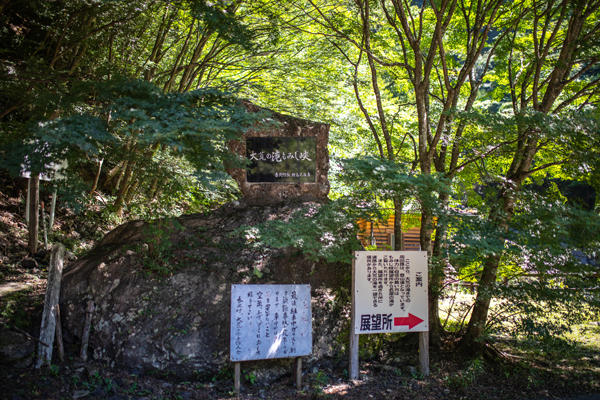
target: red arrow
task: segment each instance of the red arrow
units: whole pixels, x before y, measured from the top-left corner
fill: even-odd
[[[395,326],[408,325],[409,329],[411,329],[417,325],[424,321],[424,320],[410,313],[409,313],[408,317],[398,317],[394,318],[394,324]]]

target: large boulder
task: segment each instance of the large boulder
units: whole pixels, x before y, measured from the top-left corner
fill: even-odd
[[[10,366],[13,368],[23,368],[28,367],[32,364],[35,348],[35,344],[32,338],[20,332],[13,331],[6,328],[0,328],[0,365],[5,365]]]
[[[310,261],[296,249],[270,249],[249,241],[240,230],[240,226],[253,226],[270,219],[287,219],[296,211],[306,206],[319,207],[316,203],[263,207],[253,207],[232,203],[212,213],[192,215],[149,223],[138,221],[127,223],[110,232],[90,253],[67,268],[63,277],[61,300],[65,329],[73,341],[79,341],[83,328],[87,300],[95,302],[90,341],[92,358],[134,370],[161,370],[181,375],[214,373],[229,363],[230,289],[232,283],[285,283],[310,284],[312,292],[313,332],[313,360],[339,355],[345,340],[341,340],[346,304],[337,302],[334,294],[347,280],[350,270],[348,265]]]

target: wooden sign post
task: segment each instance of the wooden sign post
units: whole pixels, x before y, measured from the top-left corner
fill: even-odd
[[[352,274],[352,302],[350,343],[349,376],[351,380],[359,378],[359,365],[358,346],[360,334],[392,333],[399,332],[419,332],[419,361],[421,373],[425,376],[429,375],[428,330],[428,301],[427,290],[428,284],[427,253],[419,251],[355,251]]]
[[[234,384],[235,392],[239,395],[241,387],[241,361],[283,358],[295,358],[294,374],[297,388],[301,390],[302,362],[302,357],[312,353],[312,325],[310,285],[231,285],[231,319],[230,342],[230,358],[234,365]]]
[[[64,245],[56,244],[52,250],[50,258],[50,264],[48,282],[44,302],[44,306],[40,331],[39,342],[45,346],[39,346],[35,367],[38,368],[51,363],[53,347],[57,324],[60,324],[60,319],[57,315],[62,277],[65,249]]]
[[[38,241],[39,221],[40,181],[48,181],[64,179],[66,177],[60,172],[68,168],[68,162],[65,160],[58,163],[47,163],[44,167],[45,172],[39,173],[31,173],[31,162],[26,156],[24,162],[21,166],[21,177],[27,178],[28,182],[26,201],[25,219],[28,225],[28,247],[29,251],[32,255],[37,253]],[[49,230],[52,231],[54,219],[57,193],[55,188],[53,192],[51,205],[50,216]],[[47,247],[47,230],[44,228],[45,247]],[[42,209],[42,221],[45,225],[45,221]],[[50,158],[50,153],[45,154]]]

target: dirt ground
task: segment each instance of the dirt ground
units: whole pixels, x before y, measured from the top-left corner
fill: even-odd
[[[409,368],[397,367],[375,362],[364,362],[361,368],[361,379],[351,382],[347,380],[344,370],[313,367],[304,371],[302,391],[295,390],[291,374],[269,384],[246,374],[240,399],[432,399],[572,399],[585,400],[600,399],[600,394],[578,392],[585,387],[567,377],[545,376],[538,375],[533,381],[528,373],[500,374],[492,368],[483,371],[474,376],[454,376],[450,370],[462,368],[459,364],[440,361],[434,363],[431,376],[423,378]],[[67,362],[63,364],[37,370],[30,369],[18,370],[8,367],[0,368],[0,398],[15,400],[22,399],[109,399],[113,400],[136,399],[237,399],[232,390],[233,385],[230,369],[210,380],[203,379],[183,381],[167,376],[144,375],[107,368],[92,362],[88,363]]]

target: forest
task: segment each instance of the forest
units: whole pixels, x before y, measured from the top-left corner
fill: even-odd
[[[245,163],[227,147],[262,117],[247,113],[244,101],[275,112],[329,125],[329,199],[315,213],[286,222],[272,220],[253,229],[257,241],[270,248],[293,248],[312,260],[349,265],[353,251],[366,249],[356,238],[359,220],[379,221],[395,214],[395,238],[408,229],[418,227],[420,249],[428,253],[429,339],[434,358],[433,378],[425,378],[412,371],[399,376],[407,382],[434,378],[444,382],[422,397],[407,383],[416,398],[550,398],[553,394],[600,393],[600,65],[600,0],[290,0],[282,2],[267,0],[0,0],[0,249],[0,282],[18,281],[27,272],[22,259],[32,260],[43,280],[49,254],[43,242],[63,243],[75,259],[88,253],[112,227],[139,220],[157,224],[189,214],[208,213],[243,197],[227,170]],[[538,381],[515,384],[521,392],[477,394],[468,389],[509,370],[529,371]],[[0,291],[1,324],[34,333],[29,324],[28,300]],[[328,394],[326,374],[314,367],[305,398],[363,398],[364,392]],[[387,349],[400,347],[395,338],[384,336],[361,340],[365,360],[381,364]],[[42,213],[35,208],[24,221],[27,188],[41,195]],[[553,369],[554,358],[566,352],[577,366]],[[106,380],[91,374],[86,380],[108,392]],[[56,201],[57,223],[47,222],[51,202]],[[560,376],[570,382],[553,388],[544,383]],[[460,366],[454,376],[441,366],[450,360]],[[161,264],[152,271],[169,277],[174,272]],[[252,392],[258,397],[270,397],[268,387]],[[51,367],[47,379],[61,380]],[[135,390],[121,398],[138,398]],[[272,398],[293,398],[280,392]],[[399,239],[392,250],[403,250]]]

